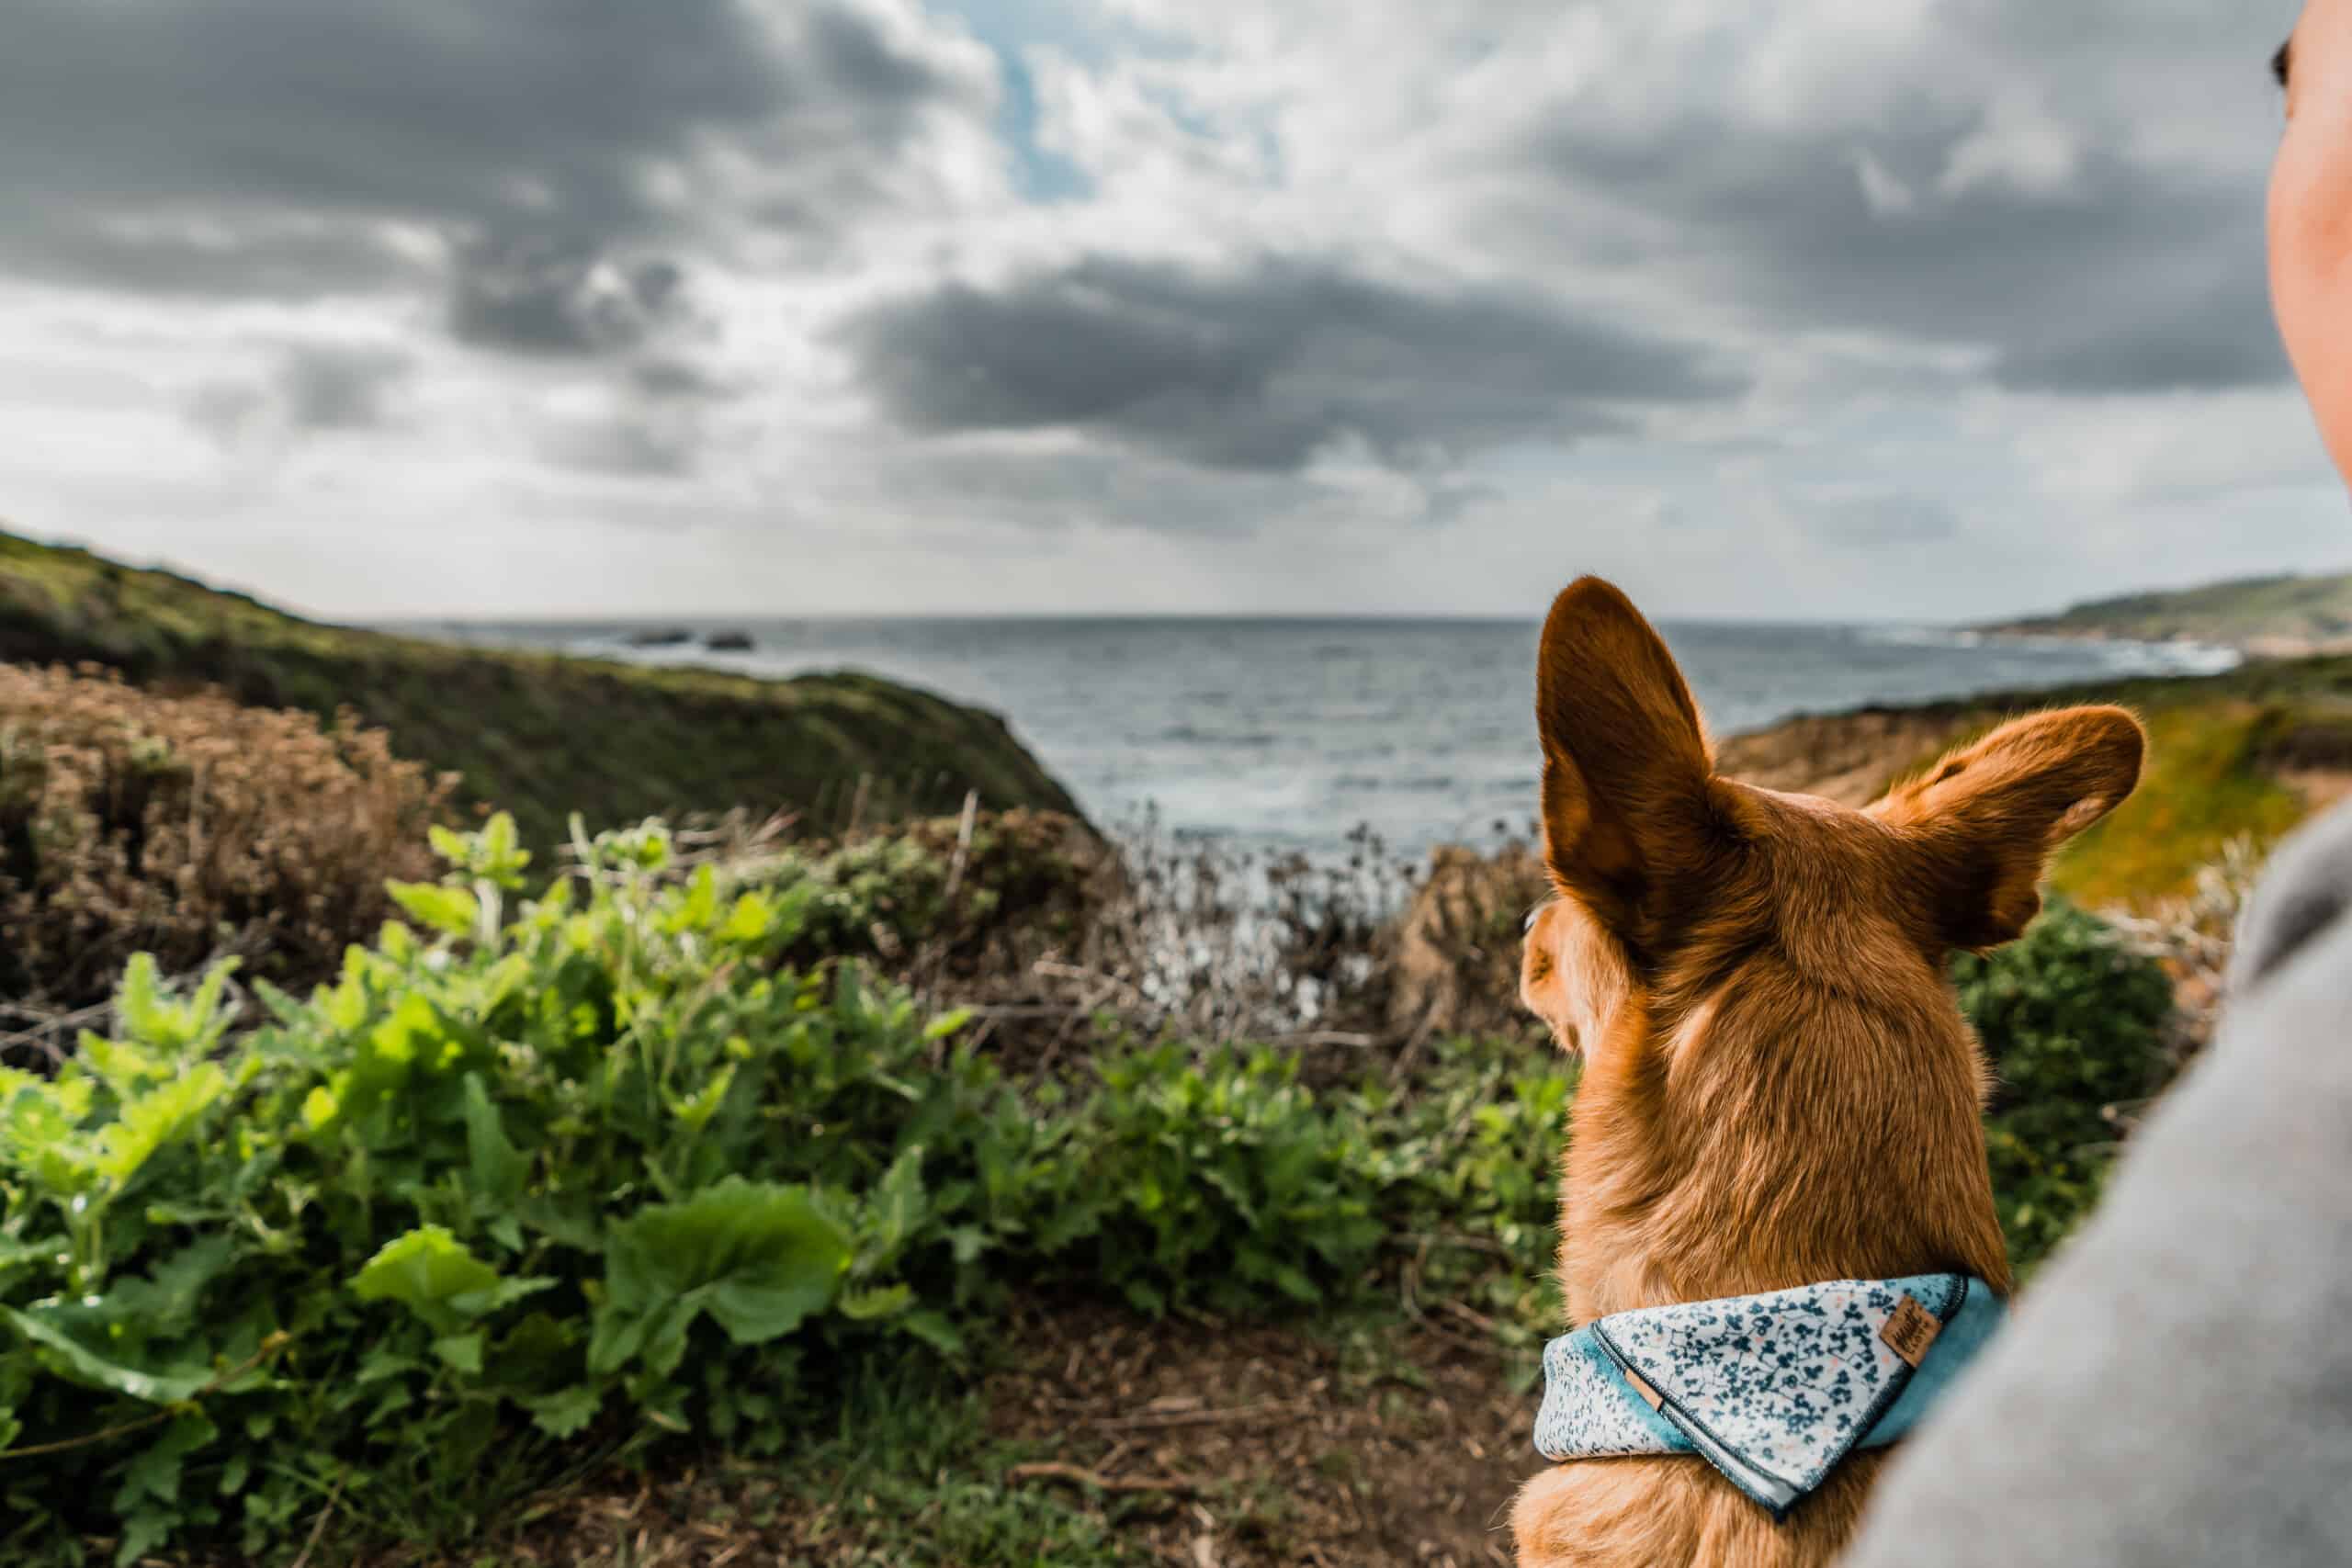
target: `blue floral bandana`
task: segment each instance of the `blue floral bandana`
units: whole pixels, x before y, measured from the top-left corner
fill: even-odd
[[[1777,1518],[1814,1490],[1855,1447],[1884,1447],[1904,1435],[1991,1337],[2005,1313],[2004,1303],[1984,1281],[1958,1274],[1936,1274],[1886,1281],[1839,1280],[1769,1293],[1632,1311],[1606,1316],[1547,1344],[1544,1357],[1547,1388],[1535,1427],[1535,1446],[1548,1460],[1698,1453]]]

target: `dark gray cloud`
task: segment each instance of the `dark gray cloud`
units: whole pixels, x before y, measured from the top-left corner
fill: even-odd
[[[561,336],[582,301],[563,302],[558,264],[634,265],[719,220],[810,224],[843,222],[930,107],[971,87],[899,44],[875,16],[844,1],[765,6],[757,0],[172,0],[168,3],[12,0],[0,60],[0,267],[114,288],[296,298],[432,278],[436,267],[416,231],[458,243],[457,316],[538,348]],[[756,188],[711,201],[709,148],[729,146]],[[518,252],[543,270],[518,276]]]
[[[640,398],[655,403],[718,401],[733,398],[744,389],[735,382],[689,360],[658,355],[643,358],[629,367],[627,379],[628,389]]]
[[[571,355],[603,354],[632,349],[685,322],[690,310],[683,270],[676,263],[658,258],[622,265],[588,252],[523,243],[470,247],[459,262],[450,304],[450,327],[458,339],[476,345],[534,355]]]
[[[2005,349],[1995,369],[1998,379],[2012,389],[2086,394],[2151,390],[2221,389],[2284,382],[2290,373],[2275,326],[2256,246],[2205,240],[2188,249],[2189,267],[2167,267],[2160,255],[2143,255],[2134,271],[2110,273],[2096,301],[2085,303],[2073,321],[2047,321],[2039,334],[2025,333]]]
[[[550,431],[543,446],[548,457],[563,467],[625,478],[673,479],[689,478],[699,469],[705,446],[705,434],[697,422],[665,416],[641,409],[629,409],[605,418],[561,423]]]
[[[555,463],[586,471],[635,478],[685,479],[701,472],[728,412],[752,389],[745,382],[715,373],[691,358],[668,351],[652,351],[631,357],[610,380],[608,411],[592,417],[558,420],[549,428],[542,448]]]
[[[200,385],[187,400],[186,412],[188,422],[220,446],[238,446],[266,424],[272,405],[267,390],[255,383],[220,380]]]
[[[1325,446],[1353,435],[1393,462],[1432,460],[1526,436],[1568,437],[1624,427],[1627,408],[1726,398],[1741,387],[1690,344],[1557,307],[1529,292],[1402,288],[1326,265],[1282,261],[1211,274],[1176,265],[1095,258],[989,291],[959,283],[870,309],[844,332],[866,388],[907,428],[928,433],[1078,427],[1211,468],[1271,471],[1295,469]]]
[[[1657,91],[1631,97],[1582,91],[1537,107],[1525,135],[1501,157],[1494,214],[1526,254],[1632,265],[1745,310],[1758,329],[1826,328],[1989,350],[1993,378],[2011,389],[2083,394],[2231,389],[2282,382],[2287,368],[2269,325],[2263,260],[2263,176],[2279,113],[2264,65],[2299,1],[1975,0],[1904,10],[1904,21],[1856,26],[1823,10],[1726,12],[1711,42],[1682,41]]]
[[[388,346],[300,341],[274,350],[274,365],[263,375],[211,380],[198,388],[187,402],[187,415],[198,428],[225,446],[313,433],[350,432],[379,428],[394,423],[399,395],[414,374],[415,364],[409,355]]]
[[[1654,262],[1718,299],[1743,302],[1765,326],[1861,329],[1917,342],[1981,345],[1993,351],[1995,378],[2015,389],[2088,393],[2231,388],[2280,381],[2287,369],[2270,324],[2263,263],[2259,179],[2158,165],[2096,149],[2086,151],[2064,189],[2037,191],[1995,177],[1951,188],[1942,182],[1952,148],[1979,127],[1974,114],[1922,109],[1911,125],[1860,144],[1848,133],[1765,132],[1698,115],[1671,133],[1632,142],[1559,126],[1531,149],[1531,164],[1553,181],[1551,215],[1570,205],[1590,212],[1597,197],[1645,225],[1667,224]],[[1862,152],[1900,197],[1872,201],[1860,168]],[[1564,222],[1551,231],[1570,242],[1585,230]]]
[[[1211,470],[1188,462],[1099,446],[1050,451],[1012,449],[957,442],[915,441],[877,455],[878,468],[860,461],[865,483],[882,489],[918,516],[979,522],[1026,530],[1074,529],[1113,519],[1147,533],[1237,540],[1259,531],[1271,517],[1340,525],[1362,520],[1346,499],[1294,472]]]
[[[277,387],[290,423],[300,429],[327,431],[373,428],[388,422],[392,397],[413,370],[408,356],[390,349],[328,345],[305,345],[289,349],[280,369]]]

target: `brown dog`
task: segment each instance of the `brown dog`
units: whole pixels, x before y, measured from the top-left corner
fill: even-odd
[[[1561,1274],[1569,1314],[1577,1323],[1625,1310],[1826,1282],[1959,1270],[2008,1292],[2011,1279],[1990,1188],[1981,1122],[1987,1067],[1945,977],[1948,954],[2014,939],[2041,907],[2036,886],[2050,852],[2122,800],[2137,784],[2145,739],[2132,716],[2110,706],[2052,712],[2009,723],[1861,811],[1717,776],[1693,700],[1665,644],[1618,589],[1588,577],[1558,596],[1542,635],[1537,696],[1546,865],[1559,894],[1533,919],[1523,959],[1522,998],[1585,1062],[1564,1172]],[[1885,1450],[1850,1456],[1780,1524],[1696,1456],[1578,1460],[1542,1472],[1518,1497],[1513,1522],[1521,1566],[1828,1563],[1849,1538]]]

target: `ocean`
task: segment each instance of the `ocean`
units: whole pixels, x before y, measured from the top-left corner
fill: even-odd
[[[652,626],[617,623],[443,623],[399,629],[456,640],[655,662],[689,662],[767,676],[854,667],[1000,711],[1100,825],[1137,829],[1151,813],[1164,834],[1226,839],[1236,848],[1335,855],[1363,824],[1396,853],[1416,858],[1439,841],[1483,842],[1527,826],[1534,807],[1538,762],[1532,715],[1536,623],[1510,619],[801,619],[662,622],[695,640],[662,649],[628,646]],[[2223,650],[2169,645],[1997,639],[1918,627],[1690,622],[1661,625],[1716,733],[1729,735],[1796,714],[2144,673],[2187,673],[2226,667],[2234,657]],[[714,652],[701,639],[722,629],[750,634],[751,651]]]

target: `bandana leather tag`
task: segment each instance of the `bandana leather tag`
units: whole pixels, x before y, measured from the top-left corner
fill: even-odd
[[[1919,1367],[1941,1327],[1941,1321],[1918,1303],[1917,1299],[1906,1294],[1880,1330],[1880,1337],[1915,1370]]]
[[[1854,1448],[1889,1445],[1907,1430],[1993,1333],[2005,1308],[1987,1284],[1956,1273],[1880,1281],[1839,1280],[1793,1290],[1611,1314],[1551,1342],[1545,1348],[1546,1393],[1536,1424],[1536,1447],[1552,1460],[1696,1452],[1777,1517],[1815,1489]]]

